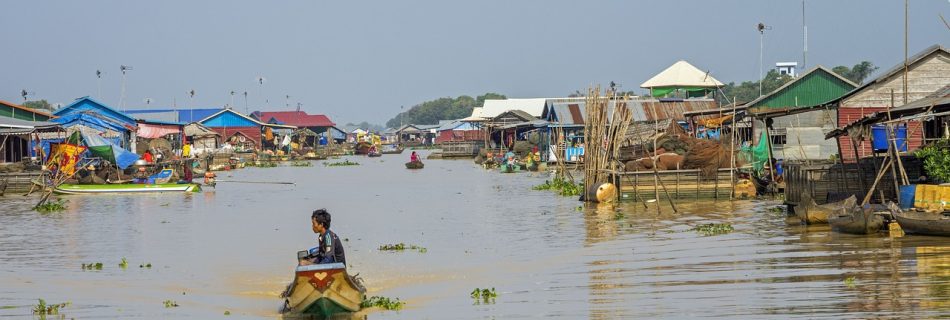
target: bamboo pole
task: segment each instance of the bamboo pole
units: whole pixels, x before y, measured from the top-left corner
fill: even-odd
[[[884,161],[887,165],[882,166],[877,175],[871,187],[867,192],[863,200],[861,205],[863,206],[867,204],[872,196],[874,190],[886,171],[891,165],[892,162],[888,161],[889,158],[885,158]],[[881,195],[882,200],[883,202],[883,195]]]

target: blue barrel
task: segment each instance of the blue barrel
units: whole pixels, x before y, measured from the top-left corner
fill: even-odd
[[[889,140],[886,126],[882,125],[872,126],[872,144],[874,151],[884,152],[888,149]],[[907,144],[907,127],[902,125],[895,127],[895,132],[898,151],[902,152],[906,152],[908,147]]]
[[[776,161],[776,165],[775,163],[776,169],[776,174],[780,176],[783,175],[784,171],[783,164],[783,160],[781,159],[777,160]]]
[[[916,189],[916,185],[904,185],[899,187],[900,192],[899,197],[899,204],[901,209],[911,209],[914,205]]]

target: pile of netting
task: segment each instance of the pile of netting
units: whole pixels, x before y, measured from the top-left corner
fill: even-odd
[[[656,147],[651,149],[657,154],[670,152],[685,156],[681,168],[686,169],[700,169],[703,176],[714,176],[719,168],[730,168],[730,161],[734,160],[737,167],[749,162],[750,158],[748,152],[743,152],[738,147],[733,151],[729,146],[730,141],[727,137],[720,141],[696,138],[691,136],[676,122],[672,122],[663,135],[657,138]]]

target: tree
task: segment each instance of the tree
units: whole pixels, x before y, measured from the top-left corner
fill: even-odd
[[[504,95],[493,93],[488,93],[474,98],[466,95],[460,96],[456,98],[446,97],[428,101],[415,105],[408,110],[398,114],[387,122],[386,126],[392,128],[397,128],[404,124],[437,124],[441,120],[446,120],[463,118],[471,115],[472,109],[476,107],[480,107],[484,105],[484,101],[488,99],[507,99]]]
[[[846,78],[855,83],[860,85],[874,72],[880,68],[876,66],[871,62],[867,61],[863,61],[850,68],[846,66],[837,66],[831,69],[832,71],[841,76]]]
[[[759,81],[745,81],[738,85],[733,82],[731,82],[722,87],[722,93],[718,96],[720,103],[724,105],[732,102],[733,98],[741,103],[749,102],[759,97]],[[777,89],[793,79],[788,75],[781,75],[775,70],[770,70],[762,81],[762,93],[767,94]]]
[[[44,110],[49,111],[53,111],[53,107],[52,106],[47,100],[43,99],[44,100],[28,101],[25,102],[21,105],[28,108]]]

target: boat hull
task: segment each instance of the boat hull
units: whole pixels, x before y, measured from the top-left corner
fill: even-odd
[[[424,164],[420,161],[414,161],[410,162],[407,162],[405,165],[407,169],[422,169],[424,168]]]
[[[360,311],[360,305],[365,297],[365,289],[346,273],[345,267],[339,263],[321,265],[301,266],[295,270],[295,279],[285,298],[285,313],[293,315],[314,315],[324,317],[329,317],[336,314]]]
[[[851,234],[870,234],[882,230],[884,223],[884,218],[880,215],[870,212],[865,211],[860,208],[841,214],[836,214],[829,216],[828,221],[834,231]]]
[[[901,228],[905,233],[912,234],[930,235],[939,236],[950,236],[950,218],[944,216],[940,213],[901,212],[894,215]]]
[[[853,196],[838,202],[819,205],[806,193],[802,197],[802,203],[795,207],[795,212],[803,224],[827,224],[830,215],[842,215],[855,206],[857,199]]]
[[[155,193],[178,192],[199,192],[201,189],[199,184],[170,184],[94,184],[90,185],[72,184],[62,184],[53,190],[58,194],[106,194],[129,193]]]

